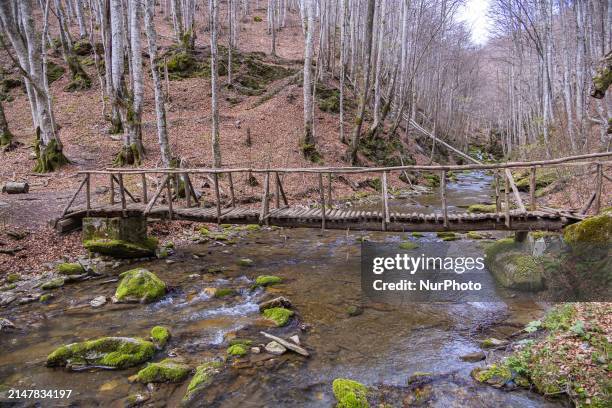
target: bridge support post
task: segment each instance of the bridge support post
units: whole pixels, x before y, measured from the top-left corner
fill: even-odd
[[[528,231],[515,231],[515,239],[514,237],[515,242],[519,242],[520,243],[524,242],[527,238],[528,234]]]
[[[325,230],[326,226],[326,217],[325,198],[325,194],[323,184],[323,175],[319,171],[318,176],[319,181],[320,199],[322,213],[321,226],[322,230]]]
[[[536,167],[531,167],[530,172],[530,210],[535,212],[536,208],[536,196],[535,192],[536,188]]]
[[[387,225],[390,221],[388,205],[387,182],[387,173],[385,170],[382,174],[382,199],[383,205],[382,210],[382,230],[385,231],[387,230]]]
[[[446,171],[442,171],[441,174],[440,184],[441,192],[442,207],[443,215],[443,224],[445,228],[449,228],[448,213],[447,205],[446,190]]]

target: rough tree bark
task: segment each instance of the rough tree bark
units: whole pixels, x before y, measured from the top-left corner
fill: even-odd
[[[218,27],[218,0],[209,0],[211,25],[211,36],[210,40],[211,46],[211,96],[212,130],[212,144],[213,166],[216,167],[221,167],[221,155],[220,146],[219,123],[218,96],[218,51],[217,47]]]
[[[301,148],[305,157],[312,159],[316,154],[316,150],[313,129],[313,105],[312,82],[312,64],[314,44],[314,33],[315,29],[314,16],[314,0],[305,0],[305,8],[306,20],[305,24],[306,28],[304,60],[303,81],[304,117],[304,135]]]

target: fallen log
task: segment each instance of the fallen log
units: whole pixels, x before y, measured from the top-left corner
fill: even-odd
[[[2,191],[3,193],[12,194],[27,194],[29,190],[29,184],[26,182],[8,182],[3,186]]]

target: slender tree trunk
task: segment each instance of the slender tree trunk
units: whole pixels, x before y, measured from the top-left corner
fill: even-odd
[[[9,129],[7,121],[5,115],[2,103],[0,100],[0,146],[6,146],[11,144],[13,136]]]
[[[341,18],[340,16],[341,24],[340,57],[340,89],[339,104],[340,138],[342,144],[346,142],[344,131],[344,102],[345,82],[346,72],[345,74],[346,60],[346,41],[347,19],[347,15],[349,11],[349,0],[342,0],[341,11]]]
[[[87,32],[84,16],[82,0],[75,0],[76,4],[75,11],[76,11],[77,19],[79,27],[79,33],[81,38],[86,38],[88,33]],[[91,8],[89,12],[92,12]]]
[[[221,155],[220,146],[219,123],[218,98],[218,52],[217,47],[218,25],[218,0],[210,0],[211,38],[210,37],[211,46],[211,96],[212,126],[212,143],[213,165],[215,167],[221,167]]]
[[[307,158],[310,158],[315,149],[315,143],[313,129],[313,105],[312,82],[312,63],[314,47],[314,33],[315,29],[314,16],[314,0],[304,0],[305,4],[306,26],[305,47],[304,59],[303,82],[304,116],[304,137],[302,143],[302,151]]]

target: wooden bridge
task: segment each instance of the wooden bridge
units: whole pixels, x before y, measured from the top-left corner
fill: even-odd
[[[523,231],[532,230],[558,230],[581,219],[592,206],[597,214],[601,206],[604,180],[612,181],[606,171],[612,163],[603,159],[612,156],[612,152],[567,157],[553,160],[491,164],[428,166],[405,166],[376,168],[354,167],[326,168],[271,168],[267,169],[245,168],[200,168],[110,169],[79,172],[83,180],[55,224],[59,232],[79,227],[82,217],[127,217],[141,215],[152,218],[172,220],[184,220],[223,224],[259,224],[290,227],[384,231],[444,231],[505,230]],[[536,169],[560,167],[558,166],[580,166],[595,176],[594,188],[587,201],[580,209],[554,209],[538,206],[536,200]],[[425,172],[439,174],[440,210],[432,214],[389,211],[389,174],[411,172]],[[447,173],[466,170],[484,170],[492,173],[496,181],[494,199],[496,211],[492,213],[449,213],[447,201]],[[338,201],[333,199],[334,184],[354,174],[380,174],[380,209],[375,211],[363,211],[336,205]],[[310,191],[317,196],[317,204],[309,207],[298,203],[291,205],[283,185],[283,178],[297,174],[314,177],[314,188]],[[241,174],[250,180],[254,174],[263,175],[260,198],[254,202],[237,198],[234,179]],[[529,192],[522,196],[514,182],[512,169],[529,169]],[[96,192],[108,190],[110,197],[107,203],[93,203],[92,186],[101,180],[104,184]],[[212,185],[212,192],[209,200],[197,192],[193,182],[197,177]],[[141,190],[138,195],[128,189],[127,179]],[[75,203],[82,192],[84,203],[78,207]],[[157,189],[150,196],[148,188],[154,182]]]

